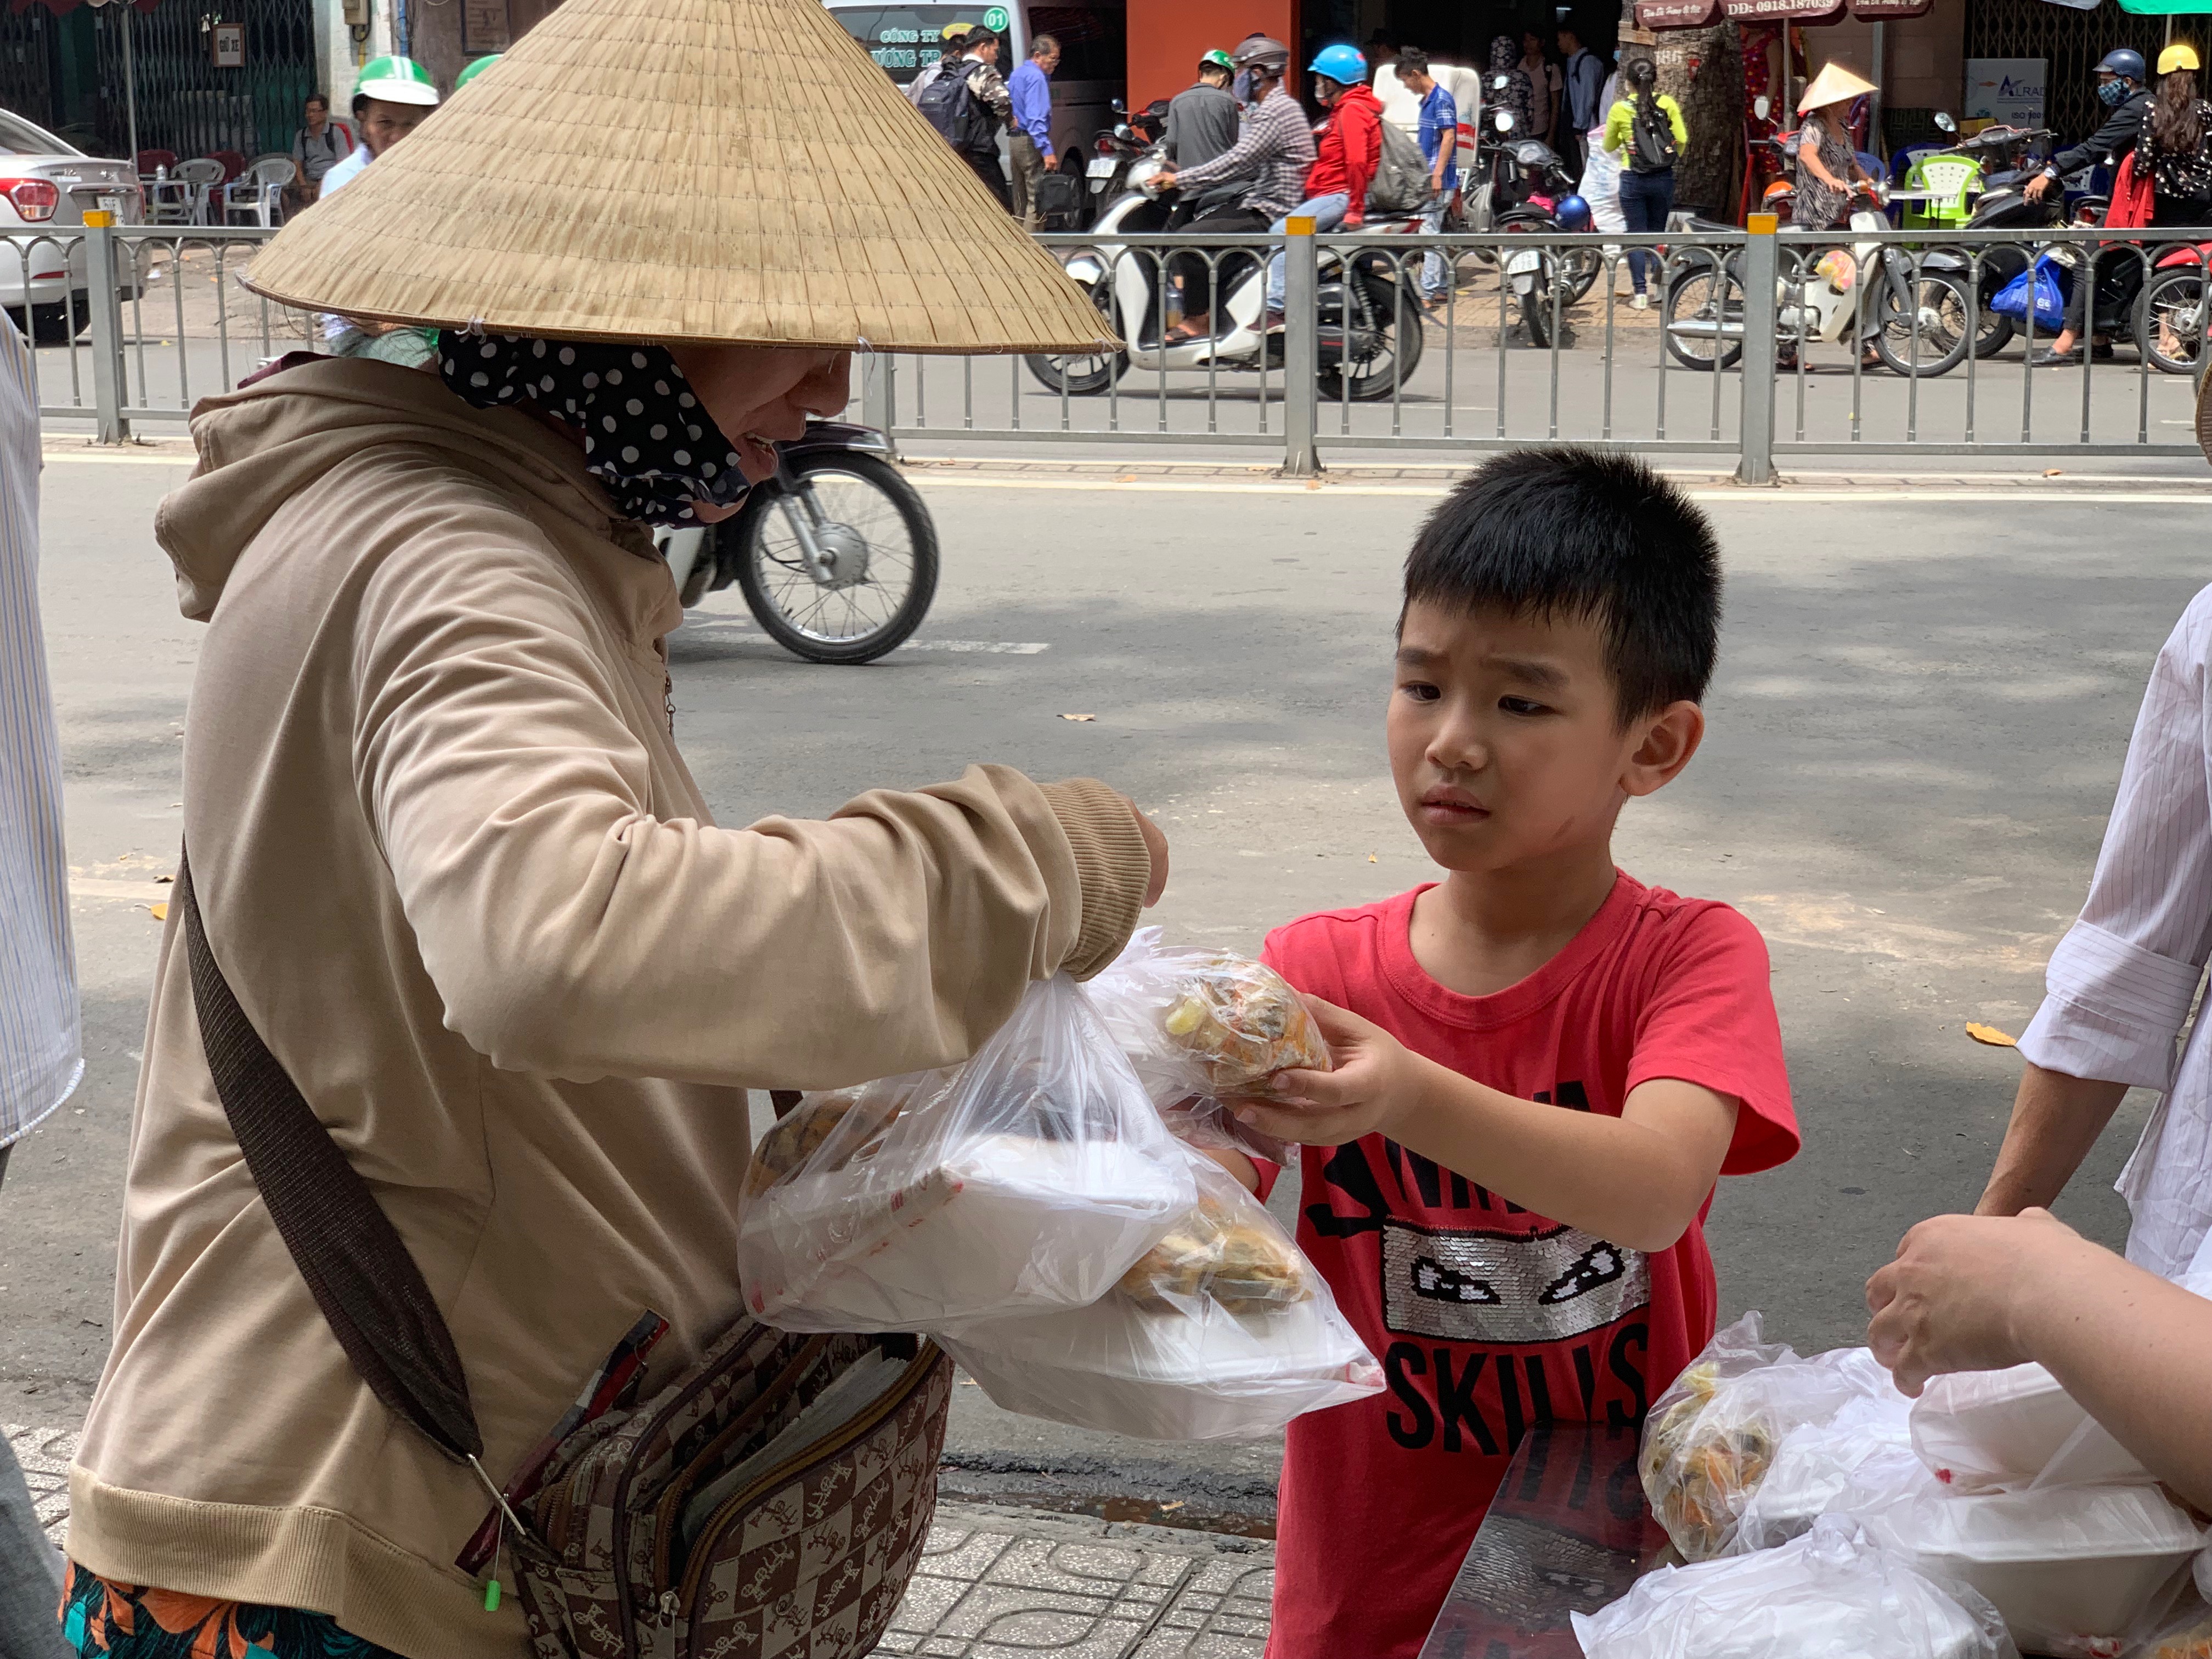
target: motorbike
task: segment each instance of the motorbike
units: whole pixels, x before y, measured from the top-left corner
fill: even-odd
[[[1500,161],[1509,205],[1497,210],[1493,197],[1492,228],[1507,233],[1588,232],[1593,220],[1555,151],[1534,138],[1511,139],[1513,113],[1503,110],[1494,112],[1493,122],[1502,138]],[[1603,270],[1603,253],[1592,247],[1519,248],[1504,256],[1502,280],[1517,301],[1530,343],[1542,349],[1553,346],[1556,325],[1565,308],[1581,301]]]
[[[2158,258],[2139,301],[2136,325],[2137,339],[2146,358],[2163,373],[2195,375],[2204,362],[2207,325],[2208,266],[2212,266],[2212,242],[2168,248]]]
[[[1170,231],[1179,192],[1150,187],[1165,164],[1155,151],[1130,168],[1127,192],[1104,210],[1093,228],[1094,245],[1074,251],[1063,264],[1069,276],[1088,292],[1111,333],[1125,343],[1118,350],[1061,356],[1030,355],[1024,360],[1036,380],[1052,393],[1087,397],[1104,394],[1130,370],[1264,372],[1283,367],[1283,333],[1265,329],[1265,259],[1229,251],[1221,260],[1220,291],[1212,302],[1213,334],[1178,343],[1165,343],[1164,249],[1128,247],[1115,237]],[[1324,398],[1384,399],[1413,374],[1422,356],[1423,335],[1417,260],[1396,261],[1383,249],[1362,247],[1346,260],[1332,248],[1320,252],[1317,385]],[[1420,218],[1369,219],[1367,232],[1379,235],[1418,234]]]
[[[1979,187],[1966,228],[2031,231],[2060,227],[2066,222],[2066,205],[2058,191],[2047,192],[2039,201],[2028,199],[2024,187],[2039,173],[2038,149],[2056,136],[2050,130],[1996,126],[1955,143],[1948,152],[1974,161],[1980,169]],[[1977,246],[1935,247],[1921,256],[1922,270],[1952,273],[1975,291],[1977,314],[1974,354],[1978,359],[1989,359],[2011,341],[2018,325],[2012,318],[1990,309],[1991,301],[2027,269],[2031,254],[2027,245],[1996,244]],[[1953,131],[1948,117],[1938,115],[1938,125]]]
[[[1942,375],[1964,361],[1972,343],[1977,307],[1965,279],[1954,270],[1915,269],[1880,241],[1864,240],[1827,249],[1811,266],[1786,269],[1778,277],[1777,346],[1782,356],[1793,358],[1819,341],[1870,346],[1882,367],[1907,378]],[[1744,340],[1741,254],[1731,254],[1724,260],[1689,264],[1669,278],[1662,308],[1662,330],[1668,354],[1686,368],[1712,372],[1732,367],[1741,359]],[[1850,216],[1850,229],[1870,234],[1890,228],[1883,213],[1863,208]]]
[[[1094,136],[1092,153],[1085,166],[1088,212],[1084,219],[1086,227],[1097,222],[1105,209],[1127,193],[1130,169],[1151,153],[1164,130],[1166,100],[1157,100],[1138,114],[1131,117],[1119,98],[1111,100],[1114,112],[1124,118],[1110,129],[1100,129]]]
[[[880,431],[839,422],[810,420],[804,437],[778,446],[778,471],[747,492],[738,513],[714,526],[658,531],[654,537],[687,610],[734,581],[759,626],[781,646],[812,662],[857,665],[882,657],[908,639],[927,613],[939,579],[939,549],[932,517],[919,495],[890,463],[890,444]]]

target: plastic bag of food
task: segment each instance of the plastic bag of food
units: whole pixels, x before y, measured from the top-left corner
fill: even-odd
[[[2212,1611],[2197,1595],[2186,1596],[2186,1605],[2160,1622],[2155,1630],[2129,1646],[2125,1659],[2212,1659]]]
[[[1332,1060],[1318,1027],[1295,990],[1273,969],[1252,959],[1212,947],[1171,949],[1162,946],[1159,928],[1140,929],[1120,957],[1088,985],[1109,1027],[1160,1105],[1188,1097],[1265,1096],[1273,1074],[1287,1068],[1328,1070]]]
[[[2064,1486],[1961,1496],[1932,1481],[1911,1495],[1865,1514],[1868,1534],[1921,1568],[1969,1582],[1998,1607],[2023,1649],[2062,1659],[2118,1659],[2130,1632],[2166,1611],[2203,1540],[2203,1530],[2156,1486]]]
[[[1079,987],[1063,975],[1031,986],[1005,1026],[963,1066],[808,1097],[759,1144],[739,1215],[738,1270],[748,1307],[766,1323],[795,1330],[928,1331],[951,1321],[1086,1305],[1101,1296],[1196,1202],[1191,1166]]]
[[[938,1339],[1000,1407],[1077,1426],[1158,1440],[1195,1440],[1265,1436],[1301,1413],[1364,1398],[1384,1387],[1379,1366],[1338,1309],[1325,1281],[1257,1201],[1227,1172],[1194,1152],[1186,1152],[1199,1194],[1195,1203],[1097,1304],[1060,1313],[984,1321],[942,1331]]]
[[[2150,1480],[2141,1463],[2073,1401],[2046,1368],[2031,1364],[1994,1371],[1951,1373],[1931,1378],[1911,1412],[1911,1438],[1922,1460],[1938,1480],[1962,1494],[2031,1486]]]
[[[1803,1359],[1787,1346],[1763,1343],[1759,1316],[1755,1310],[1722,1332],[1652,1406],[1638,1465],[1652,1510],[1684,1558],[1697,1562],[1719,1555],[1729,1547],[1745,1505],[1766,1476],[1784,1435],[1804,1424],[1826,1422],[1850,1401],[1892,1386],[1887,1373],[1865,1349],[1839,1350]]]
[[[1660,1570],[1639,1580],[1626,1595],[1593,1615],[1571,1615],[1586,1659],[2017,1659],[2018,1651],[1995,1607],[1969,1587],[1927,1575],[1870,1540],[1854,1522],[1832,1516],[1821,1518],[1805,1536],[1756,1554]]]
[[[1890,1385],[1849,1401],[1827,1421],[1800,1425],[1782,1437],[1765,1477],[1748,1495],[1725,1553],[1741,1554],[1771,1547],[1802,1534],[1824,1514],[1851,1515],[1929,1483],[1930,1478],[1913,1451],[1909,1435],[1909,1400]]]

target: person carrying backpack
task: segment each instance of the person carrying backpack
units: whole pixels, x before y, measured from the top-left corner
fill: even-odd
[[[1010,214],[1013,211],[1011,188],[997,150],[999,131],[1012,125],[1012,96],[996,66],[1000,37],[990,28],[979,27],[969,33],[962,58],[942,72],[921,97],[917,106]]]
[[[1601,148],[1624,160],[1619,183],[1620,204],[1628,233],[1663,231],[1674,199],[1675,163],[1688,138],[1680,106],[1671,96],[1656,93],[1656,65],[1650,58],[1631,59],[1625,70],[1626,94],[1611,107],[1605,129]],[[1641,311],[1650,306],[1647,287],[1654,255],[1638,247],[1629,253],[1633,291],[1632,307]]]

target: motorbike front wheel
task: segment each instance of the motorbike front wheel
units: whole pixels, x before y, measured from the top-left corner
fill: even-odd
[[[1707,372],[1734,368],[1741,359],[1743,349],[1743,295],[1734,274],[1712,263],[1699,263],[1680,271],[1668,284],[1662,312],[1662,328],[1668,352],[1686,368]]]
[[[1552,295],[1547,287],[1533,285],[1520,296],[1523,323],[1532,345],[1539,349],[1548,349],[1553,343],[1553,330]]]
[[[2159,272],[2146,287],[2137,309],[2136,336],[2143,354],[2161,372],[2183,375],[2194,375],[2204,362],[2207,325],[2207,284],[2205,272],[2193,264]]]
[[[1024,359],[1033,376],[1051,393],[1086,397],[1103,394],[1127,372],[1130,364],[1126,351],[1103,351],[1063,356],[1032,354]],[[1089,288],[1093,305],[1105,320],[1107,337],[1113,337],[1113,280],[1110,272]]]
[[[1877,329],[1871,341],[1877,356],[1889,371],[1907,377],[1933,377],[1948,373],[1964,361],[1973,342],[1981,310],[1964,281],[1948,273],[1923,270],[1905,282],[1903,295],[1885,283],[1878,301]]]
[[[869,662],[893,650],[912,635],[928,611],[938,580],[939,556],[933,520],[919,495],[889,464],[874,456],[842,452],[789,461],[777,480],[753,489],[739,514],[715,527],[717,556],[726,571],[732,564],[744,599],[763,629],[783,647],[813,662],[854,665]]]

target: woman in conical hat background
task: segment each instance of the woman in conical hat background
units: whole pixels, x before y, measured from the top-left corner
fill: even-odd
[[[1830,62],[1808,82],[1797,106],[1802,116],[1797,149],[1797,182],[1792,224],[1798,228],[1829,229],[1844,222],[1857,187],[1873,187],[1874,180],[1857,161],[1847,118],[1851,103],[1875,90],[1871,83],[1837,62]]]
[[[1042,784],[994,766],[917,792],[869,791],[829,820],[716,827],[673,742],[664,637],[681,608],[645,526],[720,516],[812,413],[842,409],[854,349],[1065,351],[1096,346],[1097,316],[815,0],[569,0],[376,164],[288,226],[252,269],[255,287],[299,307],[439,331],[434,373],[374,361],[313,359],[198,407],[196,476],[165,501],[156,526],[188,616],[207,622],[185,740],[184,837],[209,953],[250,1022],[389,1216],[454,1335],[493,1479],[504,1483],[644,1309],[669,1320],[647,1386],[686,1365],[741,1313],[734,1222],[750,1155],[746,1087],[828,1087],[957,1060],[1000,1025],[1031,980],[1108,962],[1166,878],[1165,842],[1121,793],[1088,779]],[[66,1631],[82,1650],[130,1659],[245,1642],[297,1655],[523,1659],[523,1618],[454,1563],[490,1507],[483,1485],[383,1406],[346,1358],[270,1219],[215,1093],[177,905],[156,975],[128,1173],[113,1346],[73,1471]]]

